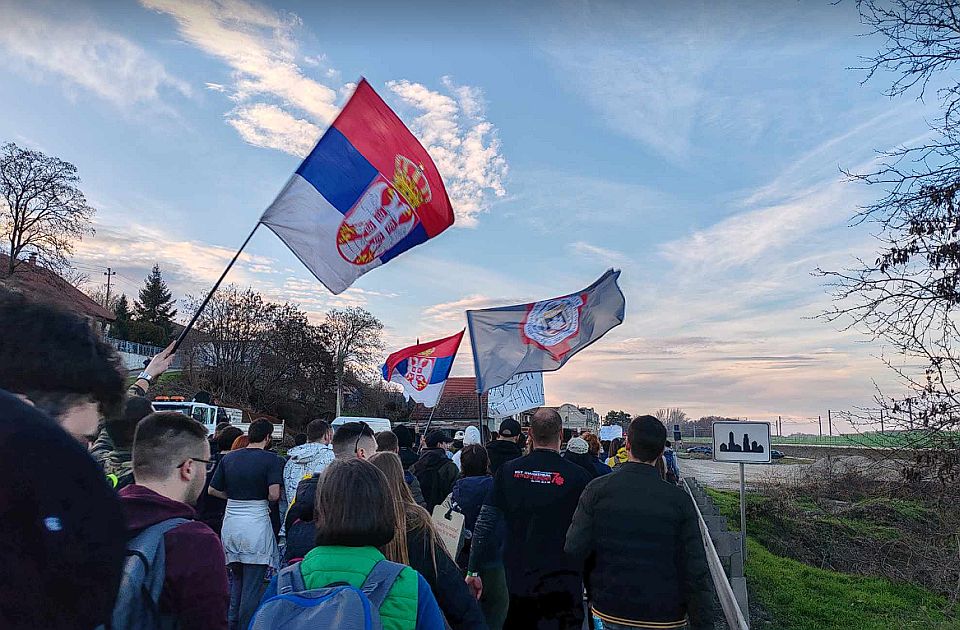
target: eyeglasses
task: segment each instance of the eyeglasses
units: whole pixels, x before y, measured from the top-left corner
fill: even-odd
[[[359,447],[359,442],[362,437],[367,436],[369,437],[374,435],[372,430],[366,422],[361,421],[357,423],[361,426],[361,430],[356,440],[355,445],[354,454],[358,453]]]
[[[178,465],[177,468],[180,469],[186,465],[187,461],[192,461],[209,465],[214,463],[214,461],[200,458],[191,457],[186,460]]]

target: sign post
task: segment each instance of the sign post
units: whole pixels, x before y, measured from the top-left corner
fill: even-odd
[[[742,558],[746,562],[746,515],[745,464],[759,464],[771,462],[770,424],[765,422],[713,422],[713,461],[739,463],[740,491],[741,540]]]

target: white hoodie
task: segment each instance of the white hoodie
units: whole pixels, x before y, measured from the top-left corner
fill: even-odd
[[[470,426],[465,431],[463,442],[463,446],[465,447],[472,444],[481,444],[481,439],[480,432],[478,428],[474,426]],[[459,471],[461,468],[461,457],[462,449],[452,456],[452,460],[457,466]]]
[[[288,505],[294,501],[296,489],[301,480],[308,475],[319,474],[335,459],[332,446],[320,443],[314,442],[294,447],[288,451],[288,460],[284,468],[284,483]]]

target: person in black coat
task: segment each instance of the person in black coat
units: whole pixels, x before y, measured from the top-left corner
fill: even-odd
[[[521,431],[521,427],[519,423],[511,418],[507,418],[501,423],[498,438],[487,444],[486,448],[490,462],[491,473],[495,475],[503,463],[520,457],[524,454],[518,443]]]
[[[619,467],[618,472],[595,479],[584,491],[566,536],[565,553],[583,567],[594,620],[613,627],[680,627],[687,618],[692,630],[711,629],[714,623],[712,587],[697,516],[691,498],[677,486],[663,482],[654,465],[662,457],[667,429],[653,416],[641,416],[631,421],[627,437],[628,461]]]

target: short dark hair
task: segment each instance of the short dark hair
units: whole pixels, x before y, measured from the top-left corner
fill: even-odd
[[[259,443],[264,441],[273,434],[274,425],[266,418],[260,418],[252,422],[248,430],[248,434],[251,443]]]
[[[303,433],[299,433],[295,435],[294,441],[296,446],[299,446],[308,443],[308,438],[307,434]]]
[[[448,443],[452,442],[447,433],[439,429],[435,429],[426,435],[425,441],[428,448],[437,448],[442,443]]]
[[[662,422],[653,416],[644,415],[636,417],[629,425],[627,435],[631,454],[637,459],[644,462],[650,462],[656,460],[664,451],[667,433],[666,428]]]
[[[670,441],[668,440],[666,440],[665,443],[665,447],[671,447],[672,445]]]
[[[228,427],[231,426],[231,422],[223,421],[225,422],[220,422],[216,425],[214,433],[215,436],[219,436],[222,431]]]
[[[364,422],[347,422],[336,429],[331,444],[333,448],[335,456],[339,457],[351,450],[355,451],[355,447],[359,437],[366,436],[375,440],[375,435],[372,429]]]
[[[316,442],[324,438],[330,431],[330,427],[329,423],[322,419],[315,419],[307,425],[306,432],[307,440],[311,442]]]
[[[154,412],[151,402],[145,398],[138,396],[129,396],[124,402],[121,414],[117,417],[107,419],[104,423],[104,428],[111,439],[115,447],[120,449],[129,450],[132,446],[138,422],[148,415]]]
[[[486,448],[478,444],[471,444],[464,447],[460,453],[461,473],[462,477],[486,476],[490,474],[489,467],[489,457],[487,453]]]
[[[222,452],[226,452],[231,450],[234,443],[237,439],[243,435],[243,431],[238,427],[230,425],[222,430],[216,440],[218,449]]]
[[[49,305],[31,301],[18,292],[0,288],[0,329],[6,332],[0,336],[0,388],[26,396],[40,409],[55,418],[76,402],[91,400],[97,403],[103,416],[109,417],[117,414],[124,396],[124,377],[119,357],[113,347],[102,340],[87,320],[80,316]]]
[[[562,435],[562,420],[558,412],[554,409],[544,407],[537,410],[534,414],[530,422],[530,434],[535,444],[540,445],[554,442]]]
[[[370,546],[382,547],[391,542],[395,534],[396,522],[394,499],[385,476],[375,465],[360,459],[354,458],[345,460],[335,460],[324,471],[318,483],[315,508],[316,536],[315,543],[319,546],[338,545],[352,547]]]
[[[202,453],[202,445],[206,440],[208,434],[206,428],[195,420],[177,412],[155,412],[145,417],[137,426],[133,445],[132,460],[135,480],[146,479],[164,480],[171,476],[179,464],[191,457],[200,457]]]
[[[394,435],[396,435],[399,447],[404,448],[413,448],[416,437],[414,431],[409,427],[405,425],[398,425],[393,428]]]
[[[375,437],[377,442],[377,452],[386,451],[393,452],[398,451],[399,445],[397,435],[392,431],[386,430],[377,433]]]

